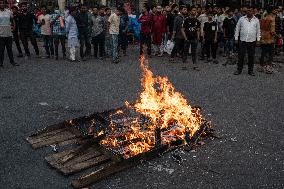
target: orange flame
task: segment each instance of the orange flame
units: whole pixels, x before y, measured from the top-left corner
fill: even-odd
[[[141,80],[143,91],[140,96],[140,99],[136,102],[134,106],[130,106],[128,102],[126,102],[126,106],[133,109],[148,118],[149,118],[151,123],[148,125],[146,130],[139,124],[137,120],[133,120],[128,130],[123,133],[116,131],[115,126],[112,121],[110,126],[111,130],[111,134],[101,141],[101,144],[105,145],[113,149],[122,147],[122,143],[117,140],[118,136],[123,136],[125,140],[129,142],[126,146],[123,146],[124,156],[128,158],[141,153],[151,150],[155,145],[155,129],[159,127],[164,130],[161,134],[161,143],[166,144],[178,140],[184,140],[186,131],[191,137],[198,130],[203,120],[199,109],[193,108],[189,105],[181,93],[175,91],[174,86],[169,81],[167,77],[155,77],[148,67],[148,61],[142,56],[140,60],[141,62],[141,68],[143,71],[143,77]],[[139,142],[135,140],[139,138]],[[119,113],[123,113],[120,110]]]

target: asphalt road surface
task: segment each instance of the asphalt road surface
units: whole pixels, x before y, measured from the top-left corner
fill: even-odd
[[[150,68],[156,75],[167,76],[174,85],[177,91],[181,92],[191,105],[197,105],[203,107],[203,115],[214,123],[214,127],[220,134],[222,138],[218,140],[208,141],[194,152],[180,152],[183,162],[179,164],[173,160],[170,153],[162,157],[110,177],[92,186],[92,188],[107,189],[156,189],[222,188],[226,189],[233,188],[284,188],[284,77],[283,70],[271,75],[256,72],[256,76],[252,77],[247,74],[247,66],[241,76],[234,76],[235,65],[224,66],[204,63],[200,62],[201,71],[195,71],[191,69],[191,65],[178,62],[174,64],[168,62],[168,57],[150,59]],[[122,62],[117,65],[94,59],[83,62],[72,63],[62,60],[57,61],[34,58],[30,60],[22,59],[16,59],[21,67],[12,67],[6,60],[4,69],[0,70],[0,189],[56,189],[71,188],[70,181],[80,175],[67,178],[50,168],[44,160],[45,156],[53,152],[51,148],[46,148],[39,150],[33,150],[24,139],[38,129],[68,119],[123,106],[125,101],[134,102],[137,98],[141,88],[140,83],[141,73],[137,56],[139,51],[132,47],[128,57],[122,57]]]

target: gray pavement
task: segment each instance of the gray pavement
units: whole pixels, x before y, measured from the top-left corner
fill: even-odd
[[[178,91],[182,93],[191,105],[198,105],[202,107],[204,116],[209,120],[213,121],[215,129],[224,137],[219,140],[209,141],[194,152],[185,153],[181,155],[185,161],[180,165],[173,161],[169,154],[110,177],[92,186],[92,188],[108,189],[157,188],[177,189],[198,188],[284,188],[284,92],[284,75],[282,70],[272,75],[261,74],[256,72],[256,77],[249,76],[246,69],[241,76],[234,76],[235,66],[226,66],[200,63],[201,72],[191,70],[189,64],[178,63],[172,64],[165,58],[150,58],[150,66],[154,73],[164,76],[168,76]],[[31,60],[17,59],[21,67],[12,67],[6,60],[4,69],[0,70],[0,189],[56,189],[71,188],[70,181],[80,175],[67,178],[49,167],[44,161],[44,157],[52,152],[51,147],[35,151],[24,140],[29,134],[40,128],[69,119],[95,112],[102,111],[122,106],[126,100],[132,103],[136,100],[140,90],[140,73],[138,58],[138,50],[132,47],[128,57],[123,57],[121,63],[116,65],[98,60],[89,60],[85,62],[72,63],[65,61],[46,60],[33,58]],[[189,68],[183,71],[183,65]]]

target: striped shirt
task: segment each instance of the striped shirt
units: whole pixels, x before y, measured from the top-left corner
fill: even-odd
[[[11,20],[12,22],[12,15],[11,11],[10,11],[6,9],[3,11],[0,10],[0,37],[11,37],[12,35]]]

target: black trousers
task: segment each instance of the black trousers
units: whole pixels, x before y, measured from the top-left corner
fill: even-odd
[[[58,57],[58,50],[59,44],[61,44],[63,56],[65,57],[66,55],[66,48],[65,43],[66,39],[64,35],[55,35],[54,37],[53,35],[54,42],[55,56]]]
[[[126,52],[126,50],[128,46],[128,40],[127,33],[120,33],[118,36],[118,42],[119,48],[120,48],[124,51],[122,52]]]
[[[141,56],[144,52],[143,50],[145,44],[147,48],[147,54],[150,55],[151,55],[151,34],[149,33],[150,34],[145,34],[141,33],[140,36],[140,54]]]
[[[12,64],[14,64],[14,61],[12,47],[13,41],[12,37],[0,37],[0,66],[3,66],[4,58],[4,52],[6,47],[8,55],[11,65]]]
[[[39,50],[35,36],[31,33],[33,32],[27,32],[24,31],[20,32],[20,38],[23,44],[25,52],[27,56],[30,56],[30,53],[28,45],[28,39],[30,39],[32,45],[35,51],[36,55],[39,55]]]
[[[178,52],[179,53],[183,56],[184,52],[184,39],[177,38],[173,41],[175,41],[175,44],[171,54],[171,58],[174,58]]]
[[[13,38],[17,48],[18,52],[20,55],[23,54],[22,51],[20,44],[20,41],[19,36],[17,32],[13,32]]]
[[[238,71],[242,72],[241,71],[243,70],[244,60],[246,53],[248,54],[248,72],[253,72],[254,65],[255,53],[256,42],[245,42],[241,41],[239,47],[238,65]]]
[[[205,40],[205,45],[204,43],[206,52],[207,59],[211,59],[210,58],[212,54],[212,58],[215,59],[216,59],[216,55],[218,46],[218,43],[215,43],[214,40]]]
[[[195,40],[191,40],[185,41],[184,48],[183,58],[183,62],[186,62],[189,50],[190,46],[191,47],[191,51],[192,59],[193,64],[196,64],[196,58],[197,60],[196,56],[197,44],[197,39],[193,39]]]
[[[274,44],[262,44],[261,47],[261,53],[260,64],[261,66],[270,65],[272,63],[273,59],[273,52]],[[265,61],[265,57],[269,58],[267,59],[267,63],[263,62]]]
[[[91,54],[91,47],[89,34],[86,32],[84,32],[79,35],[80,45],[80,57],[83,58],[86,56]],[[86,47],[85,51],[84,52],[84,47]]]
[[[94,50],[94,57],[98,57],[98,51],[99,53],[99,57],[103,57],[105,53],[105,37],[104,33],[102,33],[92,38],[92,42]]]

